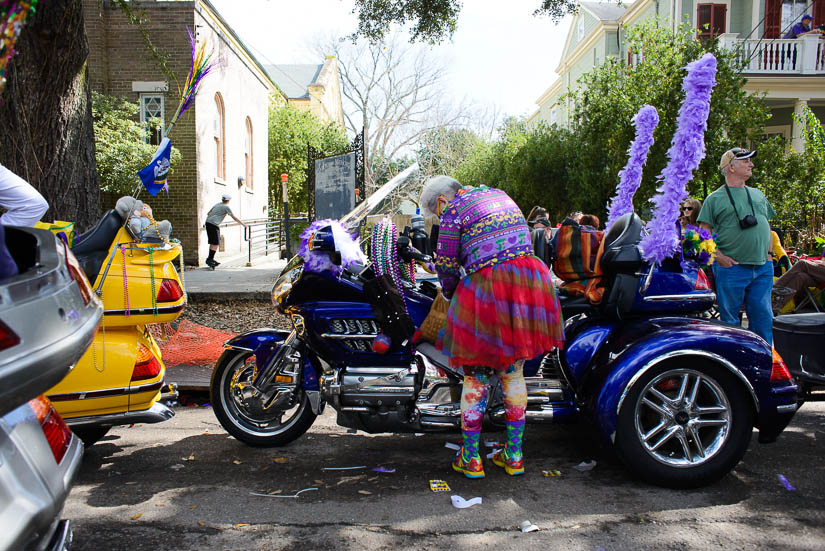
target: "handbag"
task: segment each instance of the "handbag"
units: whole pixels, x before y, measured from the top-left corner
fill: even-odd
[[[420,326],[419,330],[421,334],[421,339],[432,343],[436,342],[439,331],[445,326],[450,303],[443,295],[439,292],[435,299],[427,316]]]
[[[390,277],[385,274],[365,282],[363,288],[365,294],[378,323],[384,334],[390,337],[394,344],[406,345],[409,340],[415,332],[415,326],[413,321],[406,310],[403,298]]]

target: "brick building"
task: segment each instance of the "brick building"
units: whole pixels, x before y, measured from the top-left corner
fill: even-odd
[[[145,15],[149,20],[138,27],[129,23],[126,14],[107,0],[83,0],[89,50],[89,76],[92,89],[140,103],[142,120],[159,116],[168,124],[178,104],[178,85],[185,81],[191,63],[191,50],[186,28],[195,32],[198,44],[207,41],[207,51],[212,50],[216,66],[204,80],[195,104],[180,119],[170,135],[172,145],[180,150],[182,158],[169,176],[169,197],[162,193],[150,201],[157,219],[169,219],[173,226],[173,235],[183,242],[186,263],[198,265],[205,259],[208,247],[203,226],[208,209],[220,200],[222,193],[233,197],[229,204],[236,216],[245,221],[263,220],[267,215],[268,193],[268,109],[272,101],[285,102],[286,98],[260,64],[208,0],[181,1],[137,0],[130,2],[132,9]],[[244,249],[243,229],[228,217],[222,230],[224,257],[242,253]],[[148,30],[153,46],[168,56],[168,67],[176,75],[178,82],[169,82],[158,62],[150,56],[140,29]]]

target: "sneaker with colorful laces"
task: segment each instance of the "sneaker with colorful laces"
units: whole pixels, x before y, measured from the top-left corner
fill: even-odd
[[[463,473],[467,478],[483,478],[485,475],[481,458],[479,454],[476,454],[468,459],[465,459],[464,454],[464,449],[462,446],[452,463],[452,467],[455,471]]]
[[[506,447],[495,452],[492,457],[493,463],[497,466],[504,468],[507,474],[513,476],[524,474],[525,471],[524,466],[523,456],[519,456],[518,459],[514,458],[508,457]]]

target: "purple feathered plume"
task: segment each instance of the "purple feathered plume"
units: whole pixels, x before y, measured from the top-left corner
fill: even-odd
[[[339,277],[345,267],[349,268],[355,263],[366,264],[367,260],[360,248],[357,238],[357,234],[350,234],[338,220],[326,219],[315,221],[300,234],[301,239],[297,254],[304,259],[304,270],[318,273],[328,271]],[[332,232],[336,251],[341,255],[341,265],[332,262],[329,251],[315,251],[309,250],[308,241],[316,231],[329,226]]]
[[[687,197],[686,184],[692,177],[694,171],[705,156],[704,132],[707,126],[707,118],[709,113],[711,92],[716,83],[717,61],[711,53],[706,53],[702,58],[687,65],[687,74],[683,82],[685,93],[685,99],[678,114],[677,129],[668,152],[668,164],[658,178],[664,182],[658,189],[659,193],[651,200],[655,205],[653,218],[647,226],[648,234],[640,243],[644,259],[653,263],[659,263],[664,259],[673,255],[679,248],[679,236],[675,222],[679,215],[679,205]]]
[[[606,230],[621,216],[633,210],[633,197],[641,182],[642,176],[642,170],[647,158],[650,148],[654,142],[653,133],[659,121],[657,109],[650,105],[644,105],[634,117],[632,122],[636,128],[635,138],[629,149],[629,157],[625,168],[619,173],[620,179],[616,194],[610,202],[608,218]]]

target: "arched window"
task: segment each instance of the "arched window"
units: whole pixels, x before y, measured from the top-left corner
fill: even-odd
[[[254,158],[253,147],[253,131],[251,119],[247,116],[246,121],[246,136],[244,149],[245,171],[245,176],[246,186],[250,189],[254,189],[253,180],[253,162]]]
[[[216,118],[214,128],[214,136],[216,148],[216,176],[221,179],[225,179],[226,175],[226,165],[225,113],[224,103],[220,93],[216,93],[215,97],[216,111]]]

